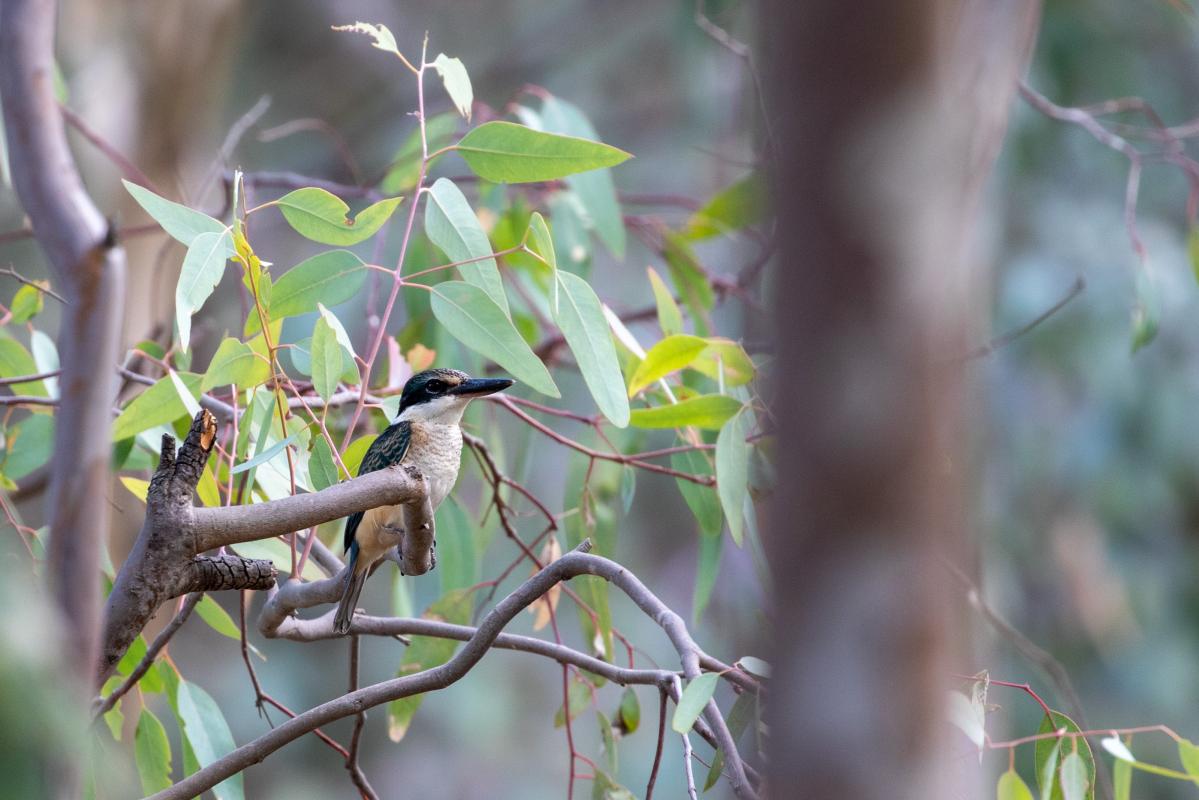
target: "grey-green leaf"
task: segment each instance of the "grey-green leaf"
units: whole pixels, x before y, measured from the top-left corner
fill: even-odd
[[[318,302],[328,307],[338,305],[351,299],[357,294],[366,279],[367,269],[361,258],[348,250],[332,250],[309,258],[294,267],[273,283],[270,310],[272,318],[277,319],[316,311]],[[256,315],[251,314],[251,321],[247,325],[247,333],[254,333],[261,328]]]
[[[689,681],[680,698],[672,719],[672,729],[679,734],[685,734],[689,732],[694,723],[713,696],[719,679],[719,673],[709,672],[704,673]]]
[[[333,330],[325,318],[321,317],[317,320],[312,337],[311,352],[311,368],[314,387],[323,399],[328,401],[335,393],[343,367],[342,349]]]
[[[339,477],[338,469],[334,461],[331,448],[323,436],[317,436],[312,447],[309,463],[309,476],[314,488],[318,491],[322,490],[339,482]]]
[[[1064,800],[1086,800],[1088,784],[1087,768],[1081,756],[1076,752],[1071,752],[1062,762],[1060,777]]]
[[[172,769],[170,744],[163,725],[147,707],[143,706],[138,721],[135,734],[135,759],[143,791],[147,795],[168,788],[172,785],[171,775]]]
[[[448,57],[442,52],[431,64],[438,73],[451,99],[460,114],[469,121],[473,102],[473,92],[470,79],[465,67],[460,59]]]
[[[123,185],[139,205],[171,236],[189,248],[200,233],[222,233],[226,228],[221,222],[205,214],[178,203],[164,199],[148,189],[127,180],[122,180]],[[233,255],[232,240],[228,242],[227,255]]]
[[[180,681],[176,691],[176,703],[179,717],[184,726],[184,733],[201,767],[209,765],[233,750],[235,746],[231,731],[218,705],[203,689],[193,683]],[[212,791],[218,800],[244,800],[242,773],[238,773],[215,786]]]
[[[425,215],[425,231],[430,240],[443,251],[452,263],[476,258],[480,260],[457,267],[465,281],[484,290],[491,299],[509,316],[509,308],[498,267],[494,258],[488,257],[492,252],[490,243],[467,199],[453,182],[445,178],[439,178],[429,190]]]
[[[220,232],[202,232],[195,236],[185,256],[176,289],[176,320],[179,331],[181,349],[187,351],[190,339],[191,316],[202,307],[222,277],[232,244],[232,237],[227,229]]]
[[[744,528],[742,509],[747,496],[749,454],[750,448],[746,441],[749,424],[749,414],[739,412],[725,424],[718,435],[715,460],[718,492],[731,535],[738,546],[742,544]]]
[[[207,391],[213,387],[234,384],[240,388],[249,388],[265,382],[271,375],[270,365],[248,345],[232,337],[228,337],[222,341],[213,357],[201,383],[201,391]]]
[[[535,355],[504,312],[482,289],[462,281],[448,281],[435,285],[432,290],[431,307],[434,315],[449,333],[465,345],[500,365],[518,380],[551,397],[561,397],[560,392],[541,360]]]
[[[380,200],[362,211],[354,218],[349,218],[349,207],[339,198],[324,189],[313,187],[305,187],[289,193],[276,202],[288,223],[300,234],[313,241],[336,246],[351,246],[359,243],[374,235],[389,218],[403,198],[399,197]]]
[[[516,183],[555,180],[572,174],[616,165],[632,157],[628,153],[600,142],[540,132],[518,124],[501,121],[492,121],[473,129],[464,136],[455,148],[475,173],[486,180],[498,183]]]
[[[630,417],[630,408],[614,344],[598,297],[587,282],[573,273],[557,271],[557,280],[562,289],[558,309],[555,318],[575,358],[587,386],[602,413],[617,427],[627,427]]]

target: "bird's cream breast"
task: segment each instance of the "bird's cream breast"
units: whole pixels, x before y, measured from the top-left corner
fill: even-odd
[[[431,504],[435,508],[448,496],[456,481],[461,459],[462,439],[460,428],[456,425],[447,425],[413,420],[411,424],[411,439],[405,460],[418,468],[429,482]]]

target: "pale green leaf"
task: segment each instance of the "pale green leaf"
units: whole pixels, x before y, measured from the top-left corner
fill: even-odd
[[[1032,792],[1027,785],[1014,770],[1009,770],[1000,777],[997,787],[997,800],[1033,800]]]
[[[241,635],[240,629],[227,612],[209,595],[205,593],[195,608],[196,613],[214,630],[220,634],[236,641],[240,641]]]
[[[560,393],[544,364],[532,351],[500,307],[481,289],[465,282],[447,281],[434,286],[432,290],[431,307],[434,315],[450,334],[468,347],[495,362],[519,380],[537,391],[552,397],[560,397]]]
[[[172,237],[189,248],[197,236],[203,233],[222,234],[227,227],[217,220],[203,213],[166,199],[139,185],[126,180],[122,180],[123,185],[139,205]],[[233,252],[232,240],[227,240],[226,245],[226,256],[231,256]]]
[[[285,439],[277,442],[248,460],[238,464],[230,470],[231,474],[239,474],[271,460],[281,453],[287,446],[292,445],[300,434],[300,431],[292,434]]]
[[[143,706],[138,721],[135,734],[135,759],[143,791],[147,795],[169,788],[172,784],[171,776],[172,766],[170,744],[164,727],[158,719],[147,707]]]
[[[375,234],[389,218],[403,198],[399,197],[380,200],[362,211],[354,218],[349,217],[350,210],[344,201],[324,189],[313,187],[307,187],[288,193],[276,202],[288,222],[298,233],[311,240],[334,246],[351,246],[366,240]]]
[[[371,434],[362,437],[352,442],[348,448],[342,453],[342,463],[351,475],[357,475],[360,464],[370,446],[378,436]]]
[[[221,279],[232,245],[232,237],[227,229],[220,232],[203,232],[195,236],[185,255],[175,294],[177,326],[179,330],[179,341],[181,349],[187,351],[190,342],[191,316],[202,307]]]
[[[37,286],[29,284],[24,284],[17,289],[10,304],[11,322],[18,324],[25,324],[44,309],[44,298],[42,290]]]
[[[429,239],[445,253],[451,263],[479,259],[468,264],[462,264],[457,268],[465,281],[482,289],[508,316],[509,308],[496,261],[491,256],[491,245],[467,199],[453,182],[441,177],[429,188],[425,216],[425,231]]]
[[[12,480],[18,480],[28,475],[48,463],[53,452],[55,421],[54,416],[43,414],[36,414],[28,417],[19,423],[8,427],[5,433],[5,454],[2,471],[3,475]]]
[[[728,729],[734,743],[738,741],[750,723],[755,721],[759,713],[757,695],[751,692],[743,692],[738,696],[726,718]],[[704,786],[705,792],[712,788],[721,776],[724,763],[724,753],[722,749],[717,749],[711,764]]]
[[[1131,792],[1132,766],[1128,761],[1116,760],[1113,766],[1113,779],[1114,800],[1130,800]]]
[[[606,765],[611,773],[618,772],[618,765],[619,761],[617,744],[611,721],[603,712],[597,709],[596,714]]]
[[[704,239],[726,234],[760,221],[766,212],[766,186],[758,174],[752,173],[717,193],[700,209],[691,216],[684,230],[684,235],[691,240]]]
[[[171,378],[164,377],[148,388],[129,403],[113,423],[113,439],[118,441],[133,436],[142,431],[172,422],[188,413]],[[201,382],[201,375],[183,372],[177,375],[193,398],[198,398]]]
[[[575,720],[581,712],[590,705],[592,696],[591,688],[576,675],[572,677],[567,690],[567,700],[569,711],[569,717],[571,721]],[[557,728],[564,727],[566,720],[566,710],[560,705],[553,718],[553,726]]]
[[[322,317],[331,328],[339,345],[351,356],[356,356],[356,352],[348,334],[338,318],[327,308],[322,303],[318,303],[317,308]]]
[[[557,259],[552,236],[548,226],[539,212],[533,212],[530,216],[528,229],[529,233],[527,246],[549,267],[552,275],[556,278],[557,264]],[[550,310],[553,315],[557,316],[560,292],[558,282],[554,279],[550,292]]]
[[[337,467],[332,455],[332,450],[323,436],[317,436],[312,447],[309,463],[309,473],[314,489],[320,491],[339,482],[340,478]]]
[[[44,332],[39,330],[33,330],[30,335],[30,347],[37,373],[43,373],[57,371],[60,367],[60,359],[54,340]],[[43,380],[46,391],[52,397],[59,397],[58,377],[50,377]]]
[[[333,250],[308,258],[288,271],[272,284],[270,314],[275,320],[316,311],[319,302],[327,307],[336,306],[353,298],[364,284],[368,270],[361,258],[348,250]],[[261,328],[257,315],[252,313],[247,323],[247,333],[254,333]]]
[[[665,376],[690,365],[708,346],[708,342],[703,338],[682,334],[676,334],[662,339],[650,348],[630,379],[628,394],[632,396]]]
[[[213,357],[201,383],[201,391],[205,392],[215,387],[234,384],[240,389],[252,387],[265,382],[270,377],[271,371],[269,365],[248,345],[232,337],[227,337],[222,341]]]
[[[1117,735],[1112,735],[1101,740],[1101,746],[1117,759],[1130,762],[1135,762],[1136,760],[1126,744]]]
[[[657,272],[650,266],[647,270],[657,309],[657,313],[660,327],[664,335],[669,336],[682,333],[683,329],[683,324],[681,312],[671,292]]]
[[[459,113],[469,121],[471,117],[473,98],[473,92],[468,72],[460,59],[448,57],[443,53],[437,56],[432,63],[442,80],[447,92]]]
[[[573,273],[558,271],[557,280],[561,287],[561,298],[555,318],[574,356],[587,386],[600,410],[615,426],[623,428],[629,424],[630,410],[615,347],[606,322],[599,299],[588,283]]]
[[[698,624],[711,598],[719,572],[721,555],[725,538],[720,533],[720,526],[722,519],[719,504],[714,491],[709,487],[702,487],[695,484],[691,484],[712,498],[712,502],[715,507],[715,517],[716,533],[712,534],[702,531],[699,538],[696,581],[693,591],[693,608],[692,617],[694,626]],[[680,485],[692,482],[677,480]]]
[[[676,733],[683,734],[688,733],[712,697],[714,693],[719,680],[719,674],[714,672],[707,672],[700,675],[688,682],[680,697],[672,719],[672,728]]]
[[[715,459],[717,482],[717,489],[732,538],[739,547],[742,542],[744,527],[742,509],[748,494],[748,473],[750,446],[746,441],[749,424],[749,414],[739,412],[723,426],[717,438]]]
[[[756,367],[741,345],[733,341],[717,337],[707,339],[708,345],[689,367],[714,380],[723,381],[723,385],[727,387],[743,386],[754,378]]]
[[[1199,748],[1189,740],[1183,739],[1178,742],[1178,749],[1180,761],[1183,767],[1188,774],[1193,776],[1199,779]]]
[[[758,677],[768,679],[771,674],[771,669],[769,664],[762,659],[751,656],[742,656],[737,662],[744,670]]]
[[[228,725],[219,707],[210,695],[194,683],[181,680],[176,690],[176,702],[178,714],[184,728],[184,733],[201,767],[207,766],[235,749],[235,743]],[[240,800],[244,798],[242,773],[237,773],[211,789],[217,800]]]
[[[540,132],[515,123],[494,120],[473,129],[458,142],[456,149],[475,173],[486,180],[497,183],[516,183],[555,180],[572,174],[616,165],[632,157],[628,153],[600,142]]]
[[[327,401],[332,397],[336,390],[343,367],[343,353],[335,334],[325,318],[321,317],[316,322],[311,342],[311,373],[314,387],[320,396]]]
[[[698,396],[673,404],[649,408],[632,409],[630,416],[631,425],[642,428],[673,428],[690,426],[713,430],[721,428],[742,406],[741,402],[729,396],[712,394]]]
[[[193,419],[201,412],[201,408],[197,400],[195,395],[188,386],[184,384],[178,373],[174,370],[168,370],[168,376],[181,402],[186,410],[188,417]]]
[[[39,371],[35,360],[26,348],[15,340],[8,338],[0,338],[0,378],[11,378],[34,374]],[[44,383],[40,380],[13,384],[9,387],[14,394],[21,394],[45,397],[50,396]]]
[[[385,194],[393,194],[413,188],[420,174],[420,167],[422,159],[422,144],[420,127],[416,127],[400,146],[392,160],[390,169],[379,185],[379,190]],[[425,127],[425,135],[429,150],[433,151],[449,144],[458,124],[457,118],[451,111],[428,118]],[[429,164],[429,168],[439,159],[431,159]]]
[[[950,691],[947,695],[945,712],[950,722],[961,730],[976,747],[981,748],[985,745],[985,709],[979,704],[974,703],[970,698],[960,692]]]
[[[1089,786],[1087,768],[1082,758],[1076,751],[1066,756],[1062,763],[1060,771],[1060,778],[1063,796],[1063,800],[1085,800]]]

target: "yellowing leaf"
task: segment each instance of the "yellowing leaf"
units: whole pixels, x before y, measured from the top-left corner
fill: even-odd
[[[651,347],[631,378],[628,392],[630,397],[667,375],[691,364],[708,346],[708,342],[702,338],[683,334],[677,334],[665,338]]]
[[[629,420],[633,426],[643,428],[673,428],[689,426],[717,430],[742,407],[741,401],[724,395],[701,395],[673,404],[649,408],[632,409]]]
[[[120,476],[121,483],[125,486],[128,491],[144,503],[146,503],[148,494],[149,481],[127,476]]]

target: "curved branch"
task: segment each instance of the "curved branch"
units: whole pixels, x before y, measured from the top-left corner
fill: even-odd
[[[517,614],[560,582],[582,574],[596,575],[614,583],[663,628],[677,649],[689,677],[698,674],[698,648],[678,616],[665,607],[638,579],[619,565],[607,559],[588,554],[589,542],[585,541],[579,548],[548,565],[502,600],[484,619],[464,647],[443,665],[360,689],[309,710],[223,757],[169,788],[153,796],[153,800],[183,800],[200,794],[226,778],[262,760],[291,741],[321,725],[359,713],[364,709],[411,695],[445,688],[463,677],[495,643],[504,628]],[[739,798],[756,798],[756,794],[749,784],[738,752],[719,712],[712,703],[705,713],[718,743],[725,751],[732,785]]]

